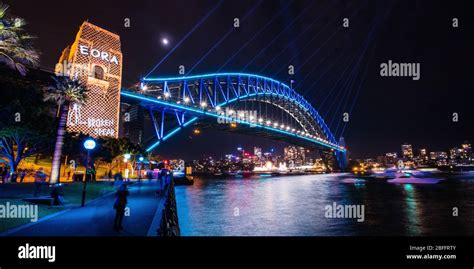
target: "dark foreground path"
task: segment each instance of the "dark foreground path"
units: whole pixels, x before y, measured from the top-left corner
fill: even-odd
[[[115,198],[114,194],[106,196],[90,202],[84,207],[80,207],[74,208],[45,219],[16,228],[3,234],[9,236],[148,236],[155,236],[159,223],[161,211],[163,204],[163,198],[155,193],[159,188],[158,182],[144,182],[129,185],[130,194],[128,197],[128,204],[130,215],[123,218],[123,231],[113,231],[113,224],[115,213],[113,206]]]

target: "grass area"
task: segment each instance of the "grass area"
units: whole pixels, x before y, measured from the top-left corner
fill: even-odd
[[[71,207],[80,205],[82,197],[83,182],[77,182],[75,183],[67,183],[63,184],[63,192],[65,201],[64,205],[58,206],[38,205],[38,219]],[[5,206],[8,201],[10,204],[21,205],[31,204],[22,200],[25,198],[33,197],[34,188],[34,184],[30,183],[24,183],[22,184],[0,184],[0,204]],[[88,182],[87,187],[86,202],[100,197],[115,191],[113,182]],[[2,232],[30,222],[30,219],[10,218],[0,218],[0,232]],[[49,195],[50,188],[46,185],[43,185],[41,191],[40,196]]]

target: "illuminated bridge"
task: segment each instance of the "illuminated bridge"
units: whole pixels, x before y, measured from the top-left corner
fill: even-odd
[[[270,78],[252,74],[236,73],[217,73],[203,75],[161,78],[143,78],[137,91],[121,90],[122,99],[138,102],[150,115],[153,127],[154,135],[146,149],[148,153],[184,128],[191,125],[198,130],[207,128],[252,135],[283,141],[292,144],[331,153],[335,158],[340,167],[345,167],[345,148],[339,145],[328,127],[315,108],[292,88],[285,84]]]

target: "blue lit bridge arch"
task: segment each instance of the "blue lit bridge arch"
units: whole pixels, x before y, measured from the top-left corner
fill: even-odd
[[[338,144],[335,138],[315,108],[292,88],[282,82],[266,77],[252,74],[238,73],[216,73],[200,75],[162,78],[143,78],[137,91],[122,90],[121,94],[124,99],[136,101],[149,112],[154,132],[154,141],[150,141],[146,149],[148,153],[182,129],[192,124],[204,127],[210,127],[229,131],[266,137],[272,139],[285,141],[292,144],[334,152],[340,166],[344,167],[346,149]],[[243,115],[246,111],[250,112]]]

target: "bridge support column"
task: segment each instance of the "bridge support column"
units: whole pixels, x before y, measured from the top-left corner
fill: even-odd
[[[335,153],[336,159],[338,163],[339,169],[341,169],[341,171],[345,171],[347,167],[348,162],[347,157],[347,156],[346,152],[344,152],[336,151]]]

